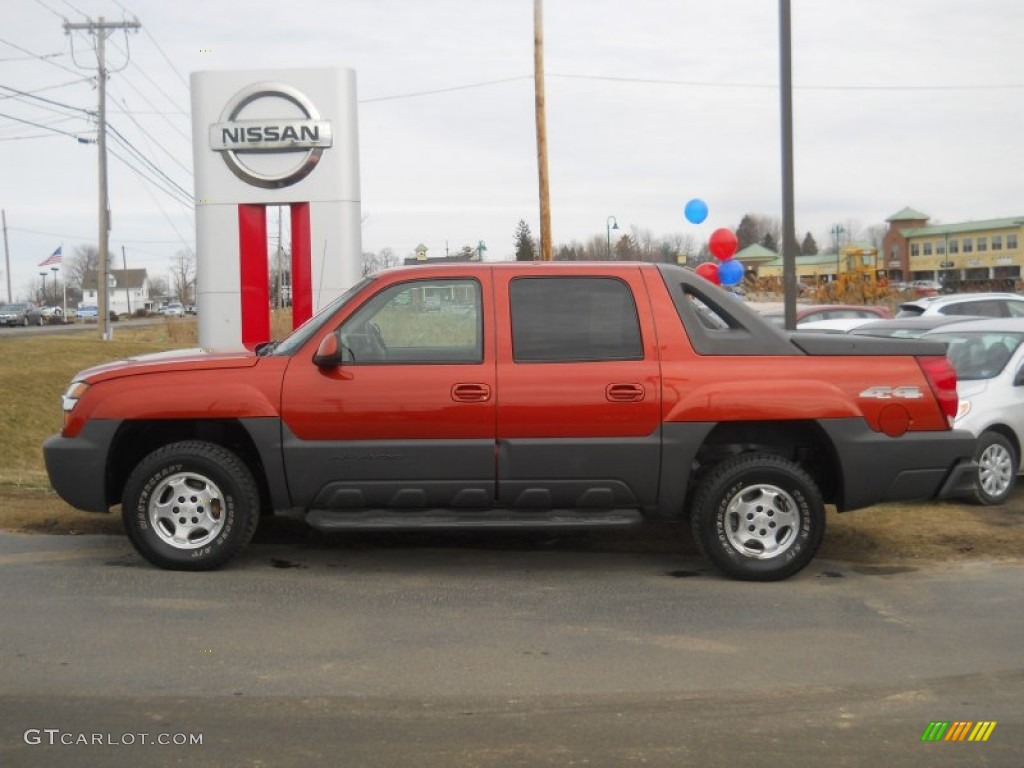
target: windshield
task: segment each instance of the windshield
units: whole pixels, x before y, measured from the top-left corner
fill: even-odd
[[[351,287],[341,295],[326,305],[291,334],[280,342],[272,342],[261,349],[258,354],[264,355],[287,356],[292,354],[305,344],[307,340],[313,336],[332,315],[349,301],[355,295],[377,278],[371,276],[365,278]]]
[[[993,331],[987,332],[957,333],[953,332],[930,334],[925,338],[948,342],[947,357],[955,369],[959,380],[980,380],[993,378],[1003,370],[1024,338],[1024,334]]]

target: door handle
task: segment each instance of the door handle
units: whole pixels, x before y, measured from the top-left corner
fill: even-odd
[[[643,385],[632,383],[630,384],[609,384],[606,388],[606,399],[613,402],[635,402],[642,401],[645,396],[645,391]]]
[[[485,384],[475,383],[460,383],[452,386],[451,393],[452,399],[458,402],[485,402],[489,400],[491,396],[491,387]]]

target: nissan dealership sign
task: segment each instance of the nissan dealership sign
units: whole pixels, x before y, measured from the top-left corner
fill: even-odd
[[[197,292],[200,346],[215,349],[244,347],[251,349],[270,338],[268,217],[289,219],[290,242],[286,246],[294,328],[361,279],[361,220],[355,72],[346,68],[319,69],[266,69],[194,72],[191,76],[193,156],[196,208]]]
[[[313,103],[296,88],[282,83],[256,83],[236,93],[225,107],[219,122],[210,126],[209,135],[210,148],[221,153],[226,164],[236,176],[251,185],[271,189],[289,186],[308,176],[316,166],[326,149],[332,147],[333,135],[331,122],[322,118]],[[283,169],[276,163],[267,159],[268,155],[300,156],[293,164]],[[280,116],[266,117],[259,116],[268,113]]]

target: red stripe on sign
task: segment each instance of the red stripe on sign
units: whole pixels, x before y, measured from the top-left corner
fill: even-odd
[[[240,272],[241,294],[242,344],[251,351],[256,345],[270,340],[269,287],[269,267],[267,245],[266,206],[253,204],[240,204],[238,208],[239,222]]]
[[[297,328],[312,316],[313,312],[310,217],[309,203],[291,204],[292,256],[292,298],[293,328]]]

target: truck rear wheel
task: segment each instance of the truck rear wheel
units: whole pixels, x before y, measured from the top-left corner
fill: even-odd
[[[134,470],[126,483],[122,504],[122,516],[127,535],[140,554],[153,564],[166,569],[196,571],[217,569],[246,546],[254,534],[259,515],[259,499],[252,473],[237,455],[218,445],[202,441],[185,441],[167,445],[148,455]]]
[[[725,574],[741,580],[770,581],[785,579],[801,570],[812,560],[822,541],[825,528],[824,502],[812,478],[796,463],[777,455],[765,453],[748,453],[731,457],[713,468],[697,489],[691,513],[693,534],[705,555]]]

